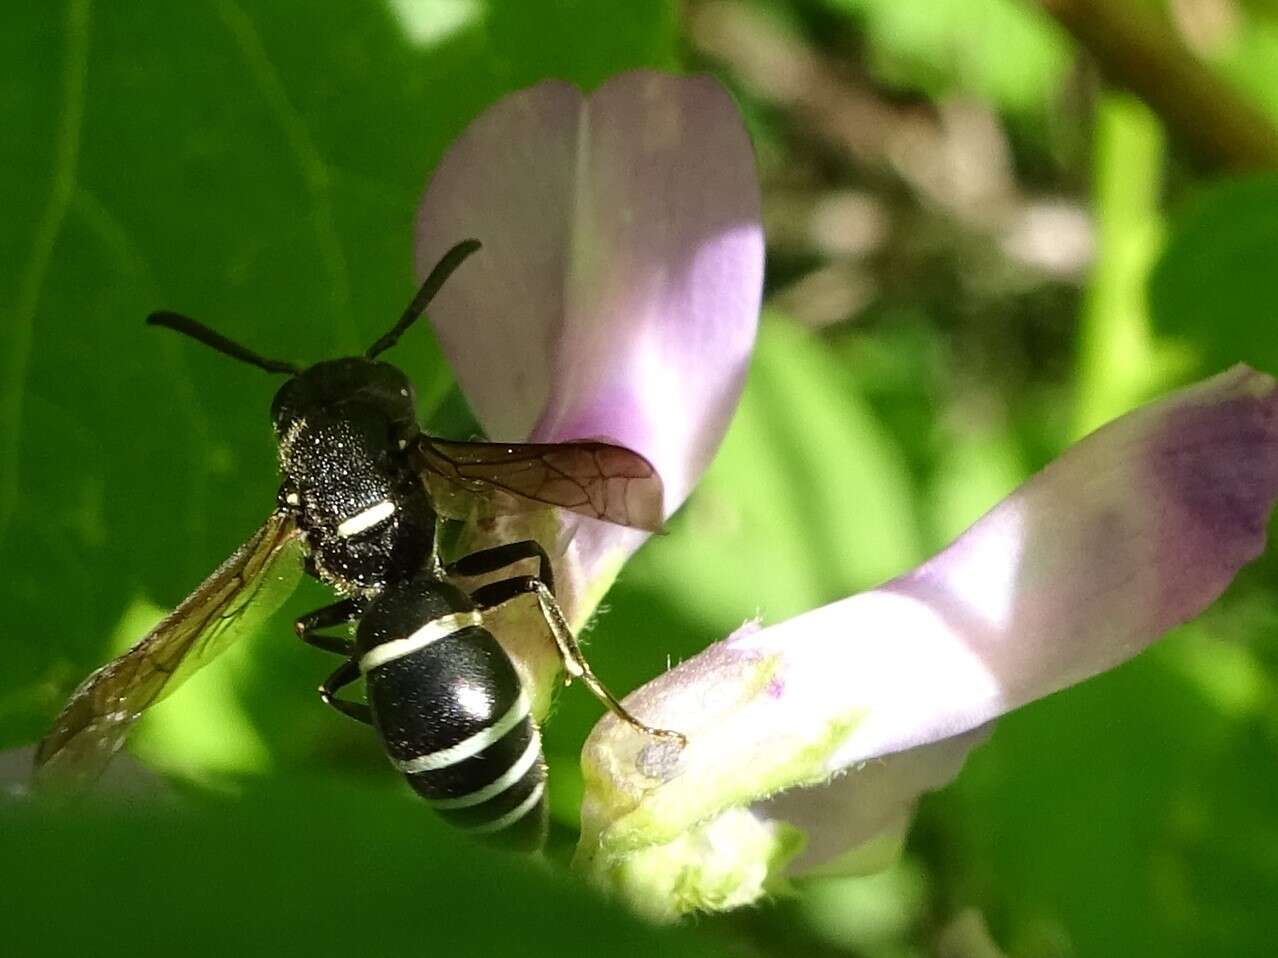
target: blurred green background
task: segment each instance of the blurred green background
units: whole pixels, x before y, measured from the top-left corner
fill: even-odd
[[[140,323],[156,307],[181,310],[268,354],[308,361],[352,351],[380,333],[412,292],[410,219],[429,170],[466,122],[503,93],[553,75],[589,86],[635,65],[713,71],[736,93],[757,140],[769,239],[768,305],[746,397],[720,457],[668,536],[650,543],[622,576],[590,638],[594,666],[618,690],[628,690],[758,613],[770,622],[874,584],[928,555],[1079,435],[1148,397],[1239,360],[1278,371],[1278,99],[1278,2],[1265,0],[688,0],[390,0],[94,4],[5,4],[0,23],[0,275],[0,749],[29,745],[84,674],[137,637],[147,617],[178,600],[256,527],[271,506],[277,483],[266,410],[275,382]],[[551,870],[478,851],[442,830],[405,793],[366,732],[318,705],[312,689],[331,664],[291,639],[286,619],[325,601],[312,582],[258,640],[241,645],[142,724],[135,751],[170,784],[125,769],[124,787],[164,798],[68,818],[0,809],[0,894],[19,953],[267,952],[276,938],[312,952],[436,953],[1039,956],[1272,954],[1278,895],[1278,565],[1266,556],[1205,616],[1121,669],[1007,717],[954,785],[925,799],[902,863],[875,877],[805,883],[794,898],[675,930],[648,930]],[[558,852],[572,846],[580,788],[576,754],[600,707],[577,688],[565,694],[547,731]],[[405,340],[394,359],[417,380],[426,420],[446,435],[468,431],[448,370],[424,330]]]

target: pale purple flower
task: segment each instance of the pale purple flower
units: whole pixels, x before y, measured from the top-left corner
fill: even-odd
[[[686,733],[687,747],[651,739],[607,716],[592,733],[583,756],[586,790],[578,865],[647,912],[665,916],[750,902],[787,875],[848,868],[847,853],[892,852],[920,794],[949,780],[998,715],[1122,662],[1214,600],[1241,566],[1263,549],[1265,521],[1278,488],[1278,393],[1271,377],[1239,367],[1120,419],[1073,447],[926,564],[881,587],[766,628],[751,624],[644,686],[626,701],[647,722]],[[480,421],[492,437],[552,441],[604,436],[648,455],[667,484],[667,514],[684,499],[718,445],[738,398],[755,332],[762,266],[759,201],[749,143],[732,103],[713,80],[642,73],[621,75],[588,97],[566,84],[547,83],[504,99],[472,124],[441,162],[423,202],[418,224],[420,272],[460,237],[477,236],[486,247],[453,278],[431,312],[444,348]],[[552,548],[571,619],[581,624],[644,534],[560,516],[550,526],[514,519],[495,531],[476,523],[472,539],[534,533]],[[558,674],[553,654],[539,636],[514,653],[528,681],[546,687]]]
[[[605,717],[584,748],[587,787],[579,863],[647,910],[666,915],[751,901],[782,875],[839,867],[837,859],[884,838],[890,852],[920,794],[951,779],[992,720],[1016,707],[1111,668],[1214,602],[1239,569],[1264,549],[1266,521],[1278,490],[1278,383],[1242,365],[1120,418],[1077,444],[1013,493],[932,560],[884,585],[767,628],[747,627],[643,687],[626,701],[650,721],[684,731],[690,744],[681,752],[655,745]]]
[[[680,505],[714,454],[738,402],[754,341],[761,294],[764,247],[752,148],[734,104],[715,79],[636,71],[617,76],[589,95],[567,83],[550,81],[511,95],[486,110],[450,148],[433,174],[418,213],[416,263],[423,276],[450,245],[467,236],[480,239],[484,247],[450,279],[429,313],[464,393],[490,438],[550,442],[602,437],[640,452],[655,465],[664,483],[666,516]],[[587,519],[560,516],[563,526],[553,532],[562,603],[575,625],[583,623],[625,559],[641,544],[646,534]]]

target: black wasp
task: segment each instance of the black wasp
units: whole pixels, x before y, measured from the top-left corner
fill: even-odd
[[[484,612],[519,595],[534,595],[570,677],[580,677],[619,717],[650,734],[680,738],[676,733],[648,728],[631,716],[593,676],[556,601],[550,560],[533,539],[499,545],[444,563],[439,551],[439,516],[430,488],[481,494],[499,511],[555,506],[626,526],[655,530],[662,520],[661,478],[641,454],[602,442],[516,444],[443,441],[420,432],[412,386],[401,370],[375,358],[395,344],[454,270],[481,244],[470,239],[455,246],[440,261],[394,326],[361,356],[324,361],[307,368],[261,357],[183,315],[152,313],[147,323],[172,328],[234,358],[291,378],[276,393],[271,410],[283,479],[275,510],[259,531],[137,645],[87,678],[73,695],[36,751],[36,781],[84,786],[101,772],[139,715],[226,647],[251,618],[259,619],[281,605],[303,570],[341,593],[341,600],[296,620],[298,637],[345,660],[319,688],[323,702],[376,729],[392,762],[447,821],[521,849],[539,846],[546,828],[545,771],[538,731],[515,668],[484,624]],[[467,593],[449,580],[484,575],[535,561],[537,573],[508,576]],[[367,702],[339,698],[337,692],[363,676]],[[358,621],[353,639],[321,631]]]

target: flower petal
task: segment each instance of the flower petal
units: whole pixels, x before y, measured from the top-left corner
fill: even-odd
[[[934,559],[891,583],[766,629],[737,633],[631,695],[631,707],[647,722],[684,731],[690,744],[678,755],[605,718],[588,739],[584,756],[587,790],[580,861],[604,877],[638,850],[666,844],[725,811],[890,755],[888,788],[873,783],[875,764],[849,773],[838,786],[846,794],[856,790],[862,821],[885,821],[957,760],[953,748],[932,746],[977,729],[1012,708],[1100,672],[1135,654],[1168,629],[1197,614],[1220,594],[1240,567],[1263,550],[1267,518],[1278,490],[1278,386],[1272,378],[1241,366],[1124,417],[1082,441],[1015,492]]]
[[[570,84],[551,81],[511,95],[491,106],[453,143],[434,171],[417,213],[415,263],[420,282],[449,247],[471,236],[485,244],[443,285],[428,313],[465,395],[481,424],[493,439],[522,440],[529,434],[548,402],[557,337],[562,326],[565,285],[569,262],[578,126],[583,94]]]
[[[439,163],[418,211],[416,264],[423,277],[448,247],[467,236],[485,244],[450,280],[429,310],[441,343],[479,420],[492,438],[552,442],[601,437],[633,449],[651,460],[664,482],[666,516],[682,502],[718,447],[740,395],[757,327],[764,253],[759,194],[750,142],[733,102],[715,79],[636,71],[611,79],[589,96],[562,82],[546,82],[502,99],[471,124]],[[570,554],[563,559],[561,599],[575,624],[584,620],[621,563],[646,536],[607,524],[567,517],[557,535],[557,556],[571,539]]]
[[[862,873],[879,869],[895,860],[921,794],[946,786],[958,775],[970,750],[985,741],[992,730],[992,723],[960,735],[864,763],[818,787],[791,789],[754,806],[755,812],[767,820],[784,822],[800,829],[808,838],[801,853],[787,864],[789,875]],[[886,861],[878,851],[883,837],[889,838]]]
[[[551,81],[508,96],[471,124],[438,165],[418,212],[417,270],[423,276],[450,245],[470,235],[486,245],[441,291],[430,313],[450,361],[480,421],[494,437],[552,442],[603,436],[640,452],[656,465],[666,485],[668,513],[677,507],[716,449],[739,398],[754,339],[761,296],[763,249],[759,194],[750,143],[733,102],[714,79],[637,71],[618,75],[588,97],[570,85]]]

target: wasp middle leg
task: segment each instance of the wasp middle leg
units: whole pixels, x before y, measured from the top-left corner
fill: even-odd
[[[371,712],[366,704],[338,698],[336,692],[358,680],[360,673],[354,657],[355,647],[354,640],[349,637],[323,634],[320,630],[349,623],[359,618],[366,610],[366,602],[354,599],[345,599],[299,617],[294,624],[294,629],[299,638],[316,648],[342,656],[346,659],[318,688],[321,701],[340,712],[365,724],[372,724]]]
[[[368,725],[373,725],[371,709],[367,704],[338,698],[336,692],[360,679],[360,671],[356,659],[347,659],[319,687],[318,692],[323,702],[341,713]]]

